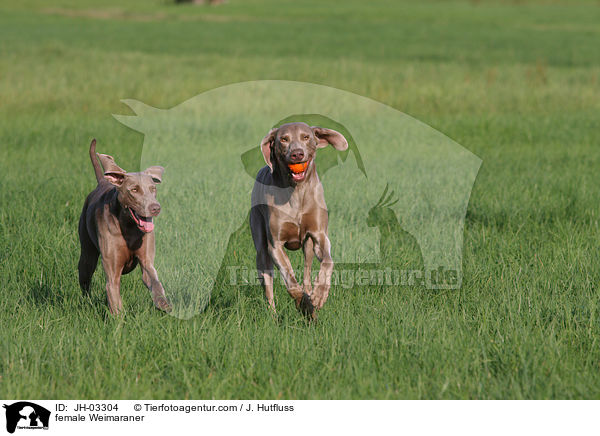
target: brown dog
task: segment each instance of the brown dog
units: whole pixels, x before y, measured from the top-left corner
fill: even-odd
[[[273,288],[273,263],[279,269],[289,294],[295,300],[297,308],[307,315],[315,317],[315,309],[321,309],[328,297],[333,266],[328,235],[328,215],[325,203],[323,187],[316,172],[315,163],[315,151],[330,144],[339,151],[348,149],[348,144],[343,135],[334,130],[318,127],[311,127],[304,123],[289,123],[273,129],[264,138],[260,146],[267,165],[259,171],[252,193],[252,207],[250,215],[250,226],[257,254],[256,261],[258,273],[270,306],[274,311]],[[304,266],[303,289],[299,287],[284,247],[293,251],[303,247],[305,261]],[[314,254],[322,264],[313,291],[311,284],[311,269]]]
[[[111,156],[98,154],[98,158],[104,168],[104,174],[96,158],[94,138],[89,151],[98,185],[88,196],[83,207],[79,224],[79,232],[81,247],[81,254],[78,267],[80,286],[85,293],[89,293],[91,278],[97,266],[98,256],[102,254],[102,262],[107,280],[106,289],[110,311],[114,314],[120,313],[123,307],[120,292],[120,275],[130,273],[139,262],[142,268],[142,280],[150,291],[156,308],[170,312],[170,307],[154,266],[155,246],[153,217],[157,216],[161,209],[156,199],[156,184],[161,182],[164,169],[159,166],[153,166],[140,173],[127,173],[117,165]]]

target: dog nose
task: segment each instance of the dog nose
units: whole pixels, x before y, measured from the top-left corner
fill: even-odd
[[[304,158],[304,153],[302,149],[297,149],[292,151],[291,156],[292,161],[297,162],[299,162],[303,160]]]
[[[156,203],[149,205],[149,210],[152,216],[156,216],[160,213],[161,209],[161,208],[160,204]]]

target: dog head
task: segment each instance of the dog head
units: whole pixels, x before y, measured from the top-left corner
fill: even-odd
[[[301,122],[282,124],[280,127],[272,129],[263,139],[261,143],[261,150],[266,163],[270,167],[272,172],[278,171],[293,185],[303,182],[314,170],[314,161],[316,150],[331,145],[337,150],[342,151],[348,149],[348,143],[344,136],[337,131],[315,126],[311,127]]]
[[[141,172],[133,173],[128,173],[117,165],[112,156],[101,154],[97,155],[104,169],[104,177],[107,181],[115,186],[118,192],[118,199],[122,206],[128,210],[133,220],[137,226],[142,232],[148,233],[154,230],[153,218],[160,213],[161,207],[156,198],[156,185],[162,181],[162,175],[165,168],[158,166],[152,166]]]

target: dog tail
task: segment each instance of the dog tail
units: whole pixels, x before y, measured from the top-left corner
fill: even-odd
[[[89,152],[92,163],[97,181],[99,183],[104,177],[104,175],[101,167],[96,155],[95,148],[96,150],[96,139],[94,138],[91,143]]]

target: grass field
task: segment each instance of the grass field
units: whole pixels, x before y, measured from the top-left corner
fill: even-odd
[[[444,1],[408,2],[231,0],[217,7],[173,6],[162,0],[133,0],[125,8],[116,0],[59,0],[51,7],[43,0],[26,0],[1,3],[0,7],[0,398],[356,399],[443,398],[600,398],[599,230],[600,102],[600,6],[597,1]],[[276,290],[279,319],[273,321],[258,289],[219,289],[204,312],[186,321],[155,311],[137,272],[123,278],[122,293],[127,314],[116,319],[107,314],[102,268],[96,272],[91,299],[81,297],[76,270],[79,253],[77,224],[83,200],[95,184],[87,150],[91,137],[98,138],[98,151],[114,155],[121,166],[132,171],[139,165],[144,137],[116,121],[111,114],[132,114],[119,100],[130,97],[166,109],[202,92],[231,83],[262,79],[282,79],[309,82],[343,89],[385,103],[432,126],[483,159],[472,193],[465,222],[462,288],[435,292],[417,286],[334,289],[316,324],[306,324],[281,287]],[[240,250],[245,262],[252,265],[252,250]]]

